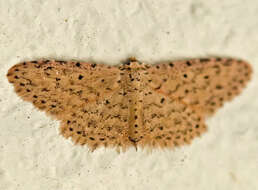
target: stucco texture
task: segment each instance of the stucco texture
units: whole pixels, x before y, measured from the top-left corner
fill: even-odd
[[[158,189],[227,190],[258,189],[258,100],[257,96],[258,90],[258,1],[229,0],[225,1],[207,0],[166,0],[162,1],[140,0],[123,1],[115,0],[45,0],[0,0],[0,189],[7,190],[35,190],[39,189],[58,190],[115,189]],[[52,119],[36,109],[30,103],[22,101],[15,93],[11,84],[7,82],[6,74],[9,68],[18,62],[43,58],[59,59],[68,60],[72,59],[110,64],[119,64],[132,55],[142,62],[152,63],[168,60],[213,56],[213,55],[241,58],[248,61],[252,66],[254,71],[252,79],[242,94],[227,104],[212,117],[206,121],[209,130],[190,145],[171,150],[154,150],[150,152],[132,149],[119,154],[116,150],[101,148],[91,153],[86,146],[74,146],[72,142],[59,135],[59,122]]]

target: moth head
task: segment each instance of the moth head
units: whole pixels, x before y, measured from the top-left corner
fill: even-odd
[[[144,68],[144,64],[136,59],[135,57],[132,57],[128,58],[128,59],[124,64],[125,67],[128,68],[135,69],[139,69]]]

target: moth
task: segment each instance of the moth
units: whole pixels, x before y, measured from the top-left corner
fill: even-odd
[[[129,147],[171,148],[191,143],[193,139],[206,131],[205,119],[215,113],[218,108],[241,92],[251,78],[252,68],[247,62],[238,59],[213,57],[206,58],[183,60],[154,64],[146,64],[132,58],[122,64],[113,66],[109,65],[83,62],[69,61],[46,60],[28,61],[17,64],[10,68],[7,74],[8,81],[13,84],[15,92],[24,100],[30,102],[38,109],[45,112],[51,117],[60,121],[60,132],[66,139],[70,137],[76,144],[87,145],[93,150],[101,146],[110,147],[119,147],[125,150]]]

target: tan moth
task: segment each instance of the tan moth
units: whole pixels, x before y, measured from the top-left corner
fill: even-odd
[[[152,65],[142,63],[134,59],[129,59],[129,61],[121,65],[109,66],[110,65],[81,62],[48,60],[29,61],[17,64],[10,68],[7,75],[9,82],[13,84],[15,91],[23,100],[32,102],[34,106],[61,122],[60,131],[65,138],[71,137],[74,142],[82,145],[86,144],[93,150],[100,146],[111,147],[120,147],[125,150],[131,146],[156,148],[173,147],[188,144],[196,137],[206,131],[205,119],[212,114],[227,101],[240,93],[251,76],[252,70],[250,65],[245,61],[229,58],[204,58],[196,59],[166,62]]]

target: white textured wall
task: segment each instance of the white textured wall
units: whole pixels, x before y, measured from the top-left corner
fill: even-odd
[[[0,0],[0,190],[43,190],[128,189],[172,189],[213,190],[244,189],[253,190],[258,189],[258,102],[257,94],[258,90],[258,1],[252,0],[248,1],[236,0],[226,1],[208,0],[168,0],[164,1],[136,0],[121,1],[117,0],[27,0]],[[134,56],[140,60],[150,63],[157,61],[170,60],[181,58],[205,56],[220,55],[237,57],[245,59],[253,65],[254,71],[253,78],[244,92],[232,102],[228,104],[213,117],[207,121],[210,129],[200,138],[195,140],[192,145],[171,151],[155,151],[148,153],[132,149],[119,155],[115,150],[103,149],[90,153],[86,147],[73,146],[71,142],[58,134],[58,122],[50,119],[42,112],[37,111],[30,103],[24,102],[16,96],[5,75],[9,67],[21,61],[42,58],[72,59],[101,62],[112,64],[120,63],[130,56]]]

